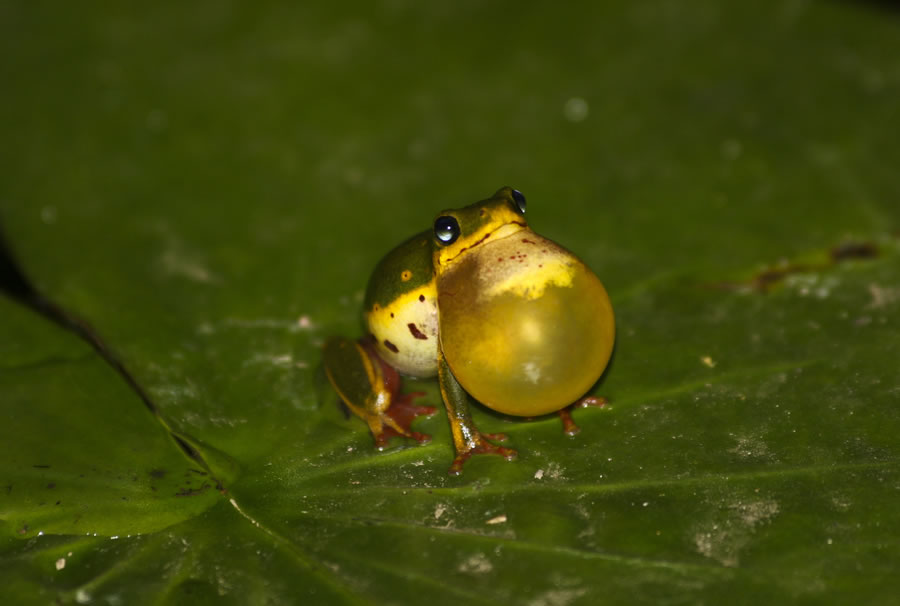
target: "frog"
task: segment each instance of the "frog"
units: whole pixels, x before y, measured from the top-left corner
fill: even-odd
[[[402,394],[400,376],[437,379],[456,453],[448,473],[458,475],[472,455],[489,454],[515,460],[517,451],[504,445],[507,435],[482,433],[472,419],[471,399],[506,416],[532,418],[555,413],[561,417],[565,434],[574,435],[580,430],[571,417],[572,408],[606,405],[605,398],[587,395],[608,366],[615,344],[615,317],[608,293],[597,275],[575,254],[532,230],[525,218],[527,200],[519,190],[503,186],[490,197],[460,208],[440,211],[429,230],[416,234],[386,254],[377,264],[365,289],[363,318],[367,333],[361,340],[333,336],[323,343],[323,362],[326,378],[346,409],[367,422],[377,448],[383,450],[396,435],[427,444],[431,437],[410,428],[417,417],[434,415],[437,408],[414,403],[423,393]]]

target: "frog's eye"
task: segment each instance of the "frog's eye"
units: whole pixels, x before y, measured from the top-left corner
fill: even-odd
[[[448,245],[454,242],[460,236],[460,228],[458,222],[454,217],[448,216],[441,216],[436,219],[434,225],[434,232],[437,239],[444,245]]]
[[[513,199],[515,202],[519,212],[523,215],[525,214],[526,206],[526,199],[524,195],[519,191],[513,188],[512,193]]]

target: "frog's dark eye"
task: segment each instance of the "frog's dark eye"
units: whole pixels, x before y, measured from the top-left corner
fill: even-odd
[[[525,214],[526,206],[526,199],[524,195],[519,191],[513,188],[512,192],[512,196],[517,206],[519,212],[523,215]]]
[[[448,245],[454,242],[460,236],[460,228],[458,222],[454,217],[448,216],[441,216],[436,219],[434,225],[434,233],[439,242],[444,245]]]

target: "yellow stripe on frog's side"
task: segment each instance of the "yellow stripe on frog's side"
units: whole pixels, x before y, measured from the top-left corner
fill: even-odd
[[[389,364],[403,374],[422,377],[432,376],[437,373],[438,341],[439,331],[436,284],[433,279],[423,285],[401,294],[385,305],[375,304],[366,311],[365,318],[370,333],[375,337],[378,354]]]

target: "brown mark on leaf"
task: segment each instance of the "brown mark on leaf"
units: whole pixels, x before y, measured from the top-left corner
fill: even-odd
[[[864,242],[848,242],[832,247],[828,252],[827,260],[806,263],[790,262],[778,266],[764,269],[748,280],[736,282],[721,282],[708,285],[713,288],[728,290],[740,290],[749,288],[758,292],[766,293],[779,284],[789,275],[827,270],[839,263],[850,260],[871,259],[879,255],[878,247],[874,243]]]
[[[421,332],[415,324],[416,323],[410,323],[406,326],[408,326],[410,332],[415,339],[424,340],[428,339],[427,335]]]
[[[195,496],[200,494],[212,487],[209,483],[204,483],[199,487],[194,489],[184,488],[175,493],[175,497],[186,497]]]
[[[838,262],[851,259],[871,259],[877,257],[879,253],[878,249],[874,244],[868,243],[864,243],[848,242],[832,248],[830,251],[830,255],[833,262]]]
[[[153,469],[148,472],[152,478],[161,479],[166,476],[167,470],[156,468],[158,469]]]

